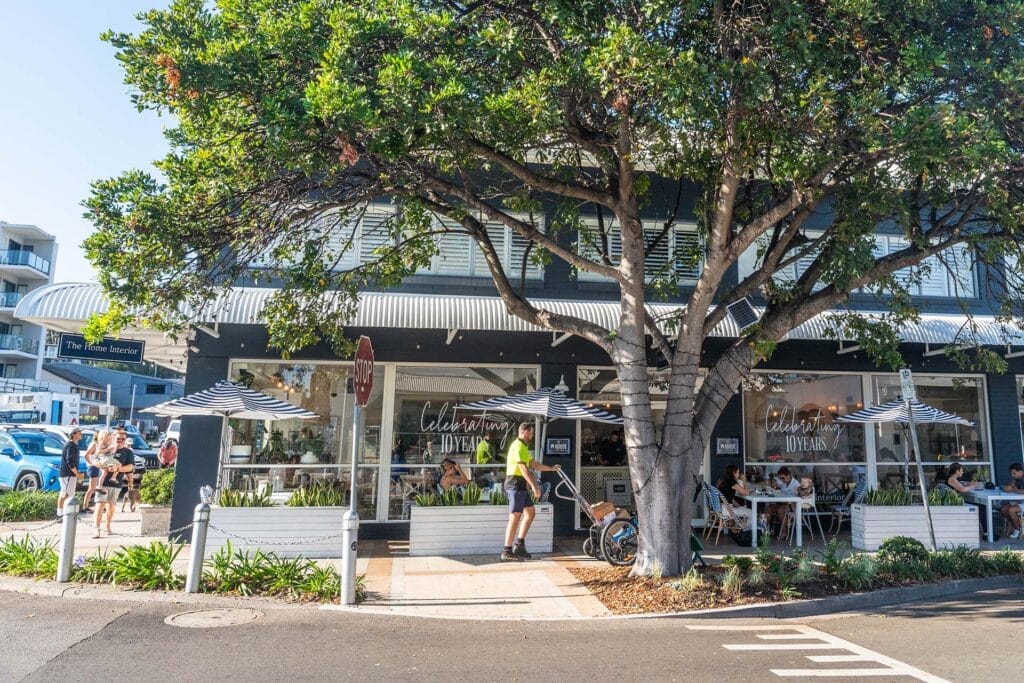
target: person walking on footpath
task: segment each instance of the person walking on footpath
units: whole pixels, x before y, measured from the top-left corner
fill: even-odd
[[[525,546],[525,540],[529,529],[535,517],[535,510],[530,494],[539,499],[541,494],[537,476],[530,470],[543,471],[555,471],[561,469],[559,465],[551,466],[545,465],[532,459],[528,445],[534,439],[534,427],[532,423],[522,423],[518,430],[518,438],[510,445],[506,460],[506,473],[505,488],[509,498],[509,519],[506,531],[505,543],[500,557],[501,561],[522,561],[531,557]]]
[[[56,512],[58,519],[63,517],[65,502],[74,495],[78,480],[84,475],[78,471],[80,452],[78,444],[82,436],[81,429],[76,428],[69,433],[69,440],[64,446],[59,469],[60,494],[58,499]]]

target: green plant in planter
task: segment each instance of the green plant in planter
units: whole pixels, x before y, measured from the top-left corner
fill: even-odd
[[[418,506],[425,507],[430,507],[437,506],[439,503],[438,496],[433,492],[415,495],[415,501]]]
[[[943,493],[936,489],[929,492],[928,499],[929,504],[933,506],[960,506],[964,504],[964,500],[962,496],[959,492],[953,490],[947,491]]]
[[[257,462],[264,463],[280,463],[285,462],[288,458],[288,452],[286,447],[283,433],[279,430],[272,430],[264,445],[257,454]]]
[[[446,506],[455,506],[461,504],[461,494],[455,487],[443,492],[440,497],[440,504]]]
[[[503,491],[499,490],[495,490],[491,492],[489,501],[491,505],[507,505],[509,501],[507,494]]]
[[[170,504],[173,498],[175,477],[175,468],[157,470],[149,470],[143,476],[139,491],[140,502],[156,506],[165,506]]]
[[[286,502],[286,506],[297,507],[341,507],[345,505],[346,493],[342,487],[331,483],[318,482],[313,484],[301,487],[293,492]]]
[[[882,490],[870,489],[865,496],[864,503],[870,506],[909,506],[914,504],[912,492],[901,489],[888,489]]]
[[[251,435],[247,432],[243,430],[241,421],[236,418],[228,418],[228,425],[232,432],[231,445],[252,445],[252,440]]]
[[[462,495],[462,505],[476,505],[480,502],[481,496],[481,488],[475,483],[471,482],[465,486]]]
[[[231,489],[224,489],[220,491],[217,500],[217,504],[221,507],[271,507],[273,503],[272,504],[270,491],[265,489],[257,492],[250,492]]]

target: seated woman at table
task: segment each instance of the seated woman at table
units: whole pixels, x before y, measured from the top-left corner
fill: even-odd
[[[438,484],[444,492],[456,486],[464,486],[470,482],[468,478],[456,462],[446,457],[441,463],[441,475]]]
[[[738,496],[746,495],[750,493],[746,480],[737,465],[729,465],[716,486],[731,507],[731,515],[740,523],[743,528],[749,528],[752,518],[752,512]]]
[[[1021,538],[1021,503],[1018,501],[1008,501],[1003,504],[1000,509],[1001,514],[1014,526],[1009,538],[1016,539]],[[1015,493],[1021,493],[1024,497],[1024,465],[1017,463],[1012,463],[1009,468],[1011,480],[1008,484],[1002,487],[1004,492]]]
[[[960,480],[964,473],[964,467],[958,462],[954,462],[949,465],[945,482],[947,486],[960,493],[966,493],[985,486],[982,482],[973,482],[965,484]]]

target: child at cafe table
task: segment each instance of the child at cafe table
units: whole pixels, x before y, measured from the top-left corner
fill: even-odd
[[[1020,501],[1008,501],[1001,506],[1000,511],[1003,516],[1007,518],[1013,527],[1013,530],[1010,535],[1010,539],[1019,539],[1021,536],[1021,505]],[[1009,468],[1011,481],[1002,487],[1004,492],[1015,493],[1021,493],[1024,499],[1024,466],[1020,463],[1012,463]]]

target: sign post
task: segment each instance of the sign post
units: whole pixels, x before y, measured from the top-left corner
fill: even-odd
[[[928,495],[913,414],[913,404],[917,402],[916,386],[913,381],[911,370],[905,368],[900,370],[901,393],[908,413],[908,425],[921,494],[927,522],[931,544],[931,550],[937,550],[937,546],[932,518],[928,501]]]
[[[361,336],[355,353],[353,373],[353,387],[355,398],[353,403],[351,479],[350,484],[350,505],[343,518],[343,549],[341,583],[341,604],[354,604],[359,517],[357,509],[358,492],[357,467],[359,453],[361,448],[362,426],[362,408],[367,405],[373,387],[374,356],[371,341],[367,336]]]

